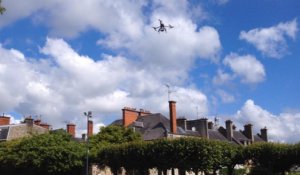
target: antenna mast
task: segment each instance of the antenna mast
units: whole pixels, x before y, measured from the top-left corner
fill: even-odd
[[[168,101],[170,101],[170,96],[172,92],[171,93],[170,87],[167,83],[165,86],[167,87],[168,91],[167,90],[168,94]]]

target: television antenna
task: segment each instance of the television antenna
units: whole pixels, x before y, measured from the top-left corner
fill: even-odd
[[[166,84],[164,85],[167,87],[168,97],[168,101],[170,101],[171,97],[171,93],[175,92],[177,92],[173,90],[172,92],[170,85]]]

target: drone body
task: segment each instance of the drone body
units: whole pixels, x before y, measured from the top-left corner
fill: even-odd
[[[169,24],[167,27],[162,21],[162,20],[159,19],[160,25],[157,27],[153,27],[153,29],[159,33],[162,32],[167,32],[167,28],[170,28],[171,29],[175,27]]]

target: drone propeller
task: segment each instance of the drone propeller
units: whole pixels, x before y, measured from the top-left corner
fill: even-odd
[[[168,28],[169,26],[169,28],[173,28],[175,27],[169,24]]]
[[[151,27],[156,31],[157,31],[157,27]]]

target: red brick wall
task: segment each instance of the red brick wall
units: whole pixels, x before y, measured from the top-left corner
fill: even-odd
[[[10,117],[2,116],[0,116],[0,126],[3,125],[9,125],[10,123]]]
[[[68,125],[67,123],[67,132],[73,136],[71,137],[75,137],[75,129],[76,125],[74,124],[69,123]]]
[[[171,132],[175,134],[177,131],[177,126],[176,111],[176,102],[174,101],[169,101],[169,105],[170,121],[170,128]]]

